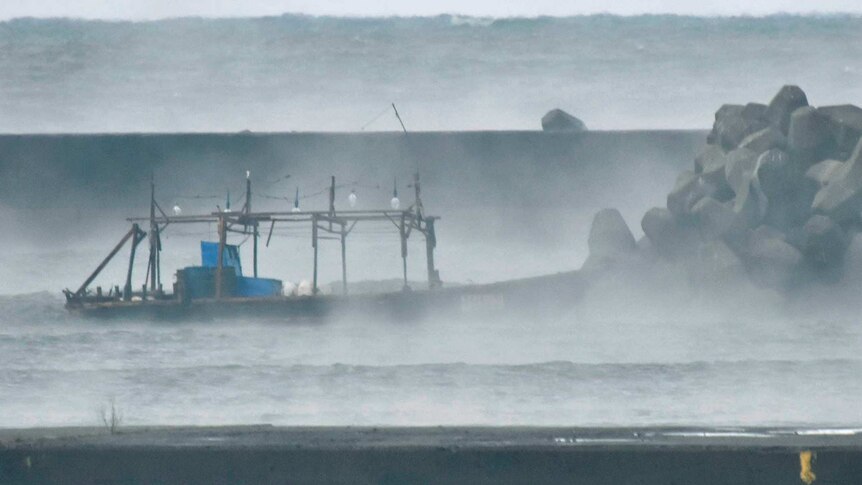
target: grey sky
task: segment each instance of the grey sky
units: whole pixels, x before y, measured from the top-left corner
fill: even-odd
[[[47,17],[72,17],[122,19],[147,19],[182,16],[249,16],[276,15],[287,12],[320,15],[432,15],[447,13],[482,16],[500,16],[573,15],[605,12],[621,14],[664,13],[707,15],[760,15],[780,12],[799,13],[826,13],[837,12],[862,13],[862,0],[723,0],[719,2],[706,2],[702,0],[620,0],[611,1],[591,0],[366,0],[109,0],[3,0],[0,4],[0,20],[24,16]]]

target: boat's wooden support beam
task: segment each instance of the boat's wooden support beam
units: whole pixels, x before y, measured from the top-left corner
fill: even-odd
[[[312,217],[312,244],[314,256],[313,257],[313,271],[312,294],[317,294],[318,290],[318,221],[316,215]]]
[[[401,245],[401,252],[403,272],[403,290],[408,290],[409,288],[408,284],[407,267],[407,257],[408,253],[407,248],[407,236],[405,224],[406,222],[404,213],[402,213],[399,228],[400,237]]]
[[[255,223],[253,230],[253,274],[256,279],[258,276],[258,240],[259,238],[258,225]]]
[[[347,232],[346,225],[342,223],[341,228],[341,235],[340,239],[341,243],[341,251],[342,273],[342,285],[343,295],[347,295],[348,291],[347,282],[346,252],[346,242]]]
[[[424,231],[426,244],[426,257],[429,289],[433,289],[440,286],[439,274],[435,268],[434,257],[434,250],[436,246],[436,236],[434,223],[434,219],[433,218],[426,220],[426,226]]]
[[[223,267],[224,253],[226,241],[226,226],[224,217],[220,217],[218,223],[218,227],[219,243],[217,253],[216,280],[215,283],[215,297],[220,300],[223,296],[223,274],[224,272]]]
[[[269,247],[270,242],[274,229],[274,228],[276,221],[274,220],[272,220],[267,239],[266,243],[266,247]]]
[[[147,236],[139,227],[138,224],[133,224],[132,233],[133,231],[133,238],[131,246],[127,275],[123,293],[123,300],[128,301],[131,299],[132,293],[132,276],[136,249],[139,243]]]
[[[115,256],[130,238],[137,235],[136,229],[138,224],[133,224],[131,229],[126,233],[106,257],[83,283],[74,294],[76,296],[83,296],[85,293],[87,288],[106,266]]]

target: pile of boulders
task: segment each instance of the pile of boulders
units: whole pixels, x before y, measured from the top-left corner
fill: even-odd
[[[784,86],[768,105],[753,103],[745,105],[724,105],[718,110],[704,150],[695,159],[693,169],[680,174],[672,191],[667,195],[667,206],[648,210],[641,221],[645,237],[637,243],[619,213],[609,208],[596,215],[590,235],[590,256],[584,269],[599,268],[630,263],[634,259],[679,264],[694,278],[714,281],[745,274],[761,285],[784,289],[814,280],[835,282],[843,276],[848,247],[861,248],[861,243],[850,244],[862,228],[862,109],[852,105],[813,107],[800,87]]]

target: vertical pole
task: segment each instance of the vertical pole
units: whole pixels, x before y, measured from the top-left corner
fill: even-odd
[[[401,216],[399,229],[401,242],[401,251],[403,271],[403,289],[406,290],[408,289],[407,265],[407,238],[405,224],[405,212],[402,212]]]
[[[433,217],[426,220],[426,230],[425,234],[426,246],[426,257],[429,289],[433,289],[439,286],[439,278],[435,269],[434,256],[434,250],[436,246],[436,237]]]
[[[317,214],[313,214],[312,217],[312,244],[314,252],[313,265],[313,285],[312,294],[316,294],[318,290],[317,284],[318,278],[318,225]]]
[[[247,171],[246,187],[246,191],[245,212],[247,216],[251,211],[251,194],[252,196],[251,190],[250,171]]]
[[[335,215],[335,176],[331,176],[331,183],[329,191],[329,227],[330,233],[332,230],[332,219]]]
[[[258,242],[259,234],[257,221],[255,220],[253,224],[253,275],[256,279],[258,276]],[[245,214],[246,218],[251,214],[252,208],[252,192],[250,176],[250,171],[246,170],[246,191]]]
[[[217,299],[221,299],[223,295],[223,267],[224,253],[226,241],[226,229],[225,220],[223,215],[219,215],[218,226],[219,244],[217,254],[216,281],[215,284],[215,296]]]
[[[342,271],[342,277],[343,295],[347,295],[348,292],[347,285],[346,254],[346,223],[342,223],[341,228],[341,249]]]
[[[421,222],[422,218],[423,209],[421,199],[421,193],[419,172],[417,171],[414,175],[414,189],[415,197],[414,206],[417,219],[417,222]]]
[[[139,226],[136,223],[132,225],[132,230],[133,234],[127,276],[123,292],[123,300],[128,301],[131,299],[132,291],[132,284],[131,284],[134,260],[135,258],[136,248],[141,238]]]
[[[150,242],[149,266],[148,271],[150,282],[150,289],[153,293],[156,290],[157,272],[158,234],[158,226],[155,219],[155,188],[154,179],[151,177],[151,193],[150,216],[150,227],[149,234]]]
[[[253,273],[255,278],[259,277],[258,276],[258,241],[259,237],[258,226],[256,222],[253,231]]]

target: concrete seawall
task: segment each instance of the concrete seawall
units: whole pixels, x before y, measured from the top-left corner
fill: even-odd
[[[260,427],[128,429],[114,436],[97,429],[57,430],[8,430],[0,432],[0,482],[7,484],[52,483],[166,483],[205,484],[266,483],[472,483],[585,483],[596,485],[687,483],[700,485],[729,484],[781,485],[810,483],[835,484],[857,483],[862,473],[862,440],[841,430],[825,435],[803,430],[775,429],[722,430],[654,428],[618,428],[600,429],[544,428],[278,428]]]

